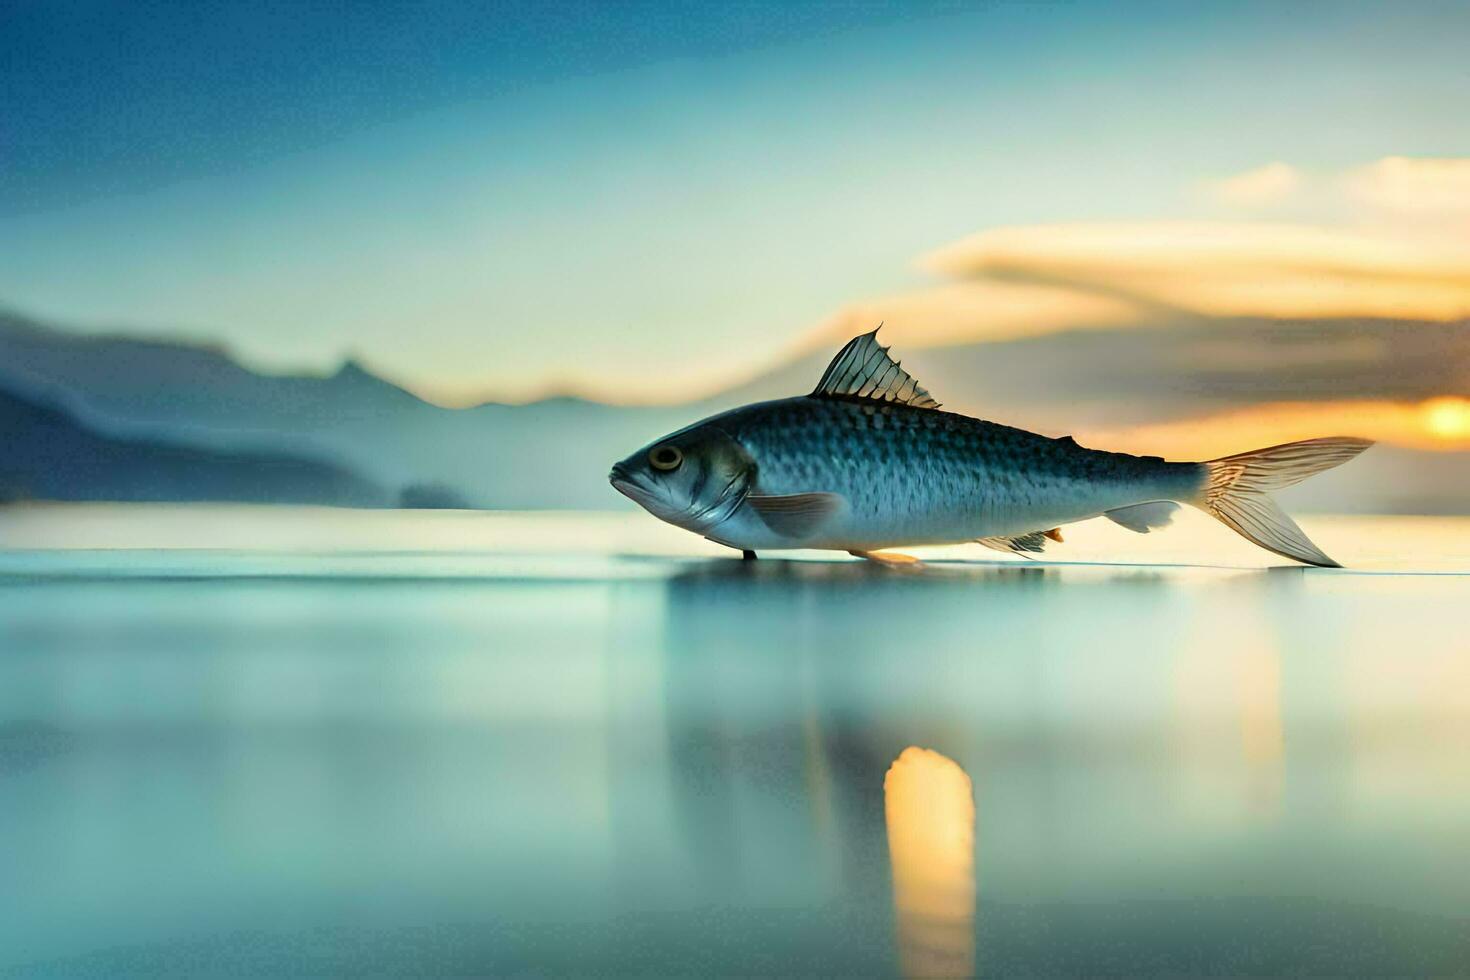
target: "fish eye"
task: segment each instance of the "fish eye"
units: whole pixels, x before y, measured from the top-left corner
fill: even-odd
[[[675,446],[666,444],[655,448],[649,453],[649,462],[655,469],[663,471],[671,471],[676,469],[681,465],[683,458],[682,452]]]

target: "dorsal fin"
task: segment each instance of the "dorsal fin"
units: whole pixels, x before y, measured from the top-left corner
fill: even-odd
[[[878,327],[870,332],[854,338],[842,348],[830,363],[812,394],[816,397],[836,397],[859,398],[900,404],[917,408],[937,409],[941,404],[896,362],[877,341]]]

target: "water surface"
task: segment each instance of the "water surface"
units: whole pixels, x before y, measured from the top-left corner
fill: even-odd
[[[1448,974],[1470,962],[1470,521],[1303,519],[1328,552],[1358,567],[1342,572],[1279,568],[1208,523],[1139,538],[1106,526],[1077,528],[1054,562],[1024,562],[981,551],[936,551],[917,573],[813,557],[745,563],[636,515],[473,515],[197,508],[76,507],[11,511],[0,519],[0,973],[30,975],[420,973],[783,974]]]

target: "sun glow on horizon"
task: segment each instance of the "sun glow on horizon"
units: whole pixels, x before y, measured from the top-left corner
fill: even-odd
[[[1353,435],[1407,448],[1445,452],[1470,451],[1470,399],[1457,396],[1444,396],[1408,403],[1378,400],[1268,403],[1216,414],[1129,427],[1087,430],[1084,439],[1099,447],[1165,456],[1174,459],[1190,459],[1229,454],[1250,446],[1275,444],[1328,435]]]
[[[1453,396],[1430,399],[1422,404],[1421,409],[1426,430],[1435,436],[1448,442],[1470,441],[1470,399]]]

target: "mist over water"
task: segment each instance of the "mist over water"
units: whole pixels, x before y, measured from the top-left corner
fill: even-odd
[[[0,974],[32,975],[595,972],[896,974],[1456,973],[1470,954],[1470,881],[1452,858],[1470,845],[1470,648],[1462,617],[1470,596],[1470,521],[1303,518],[1305,529],[1350,570],[1280,569],[1207,522],[1141,538],[1108,526],[1070,528],[1055,561],[1024,563],[972,549],[935,551],[918,573],[802,556],[745,563],[639,515],[491,515],[275,509],[82,507],[6,511],[0,525]]]

